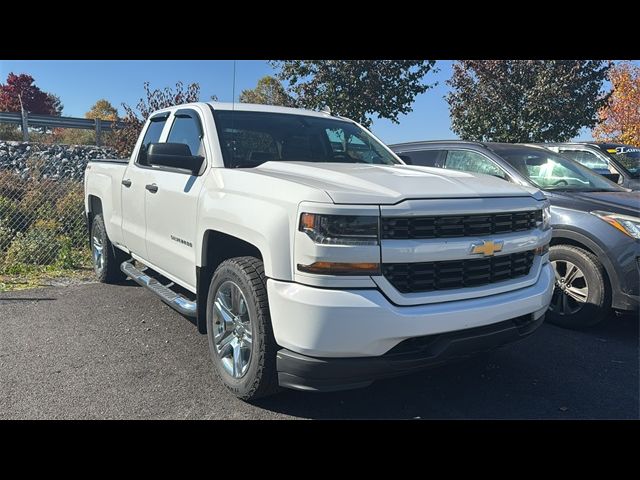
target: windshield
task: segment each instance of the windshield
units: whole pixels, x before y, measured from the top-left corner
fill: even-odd
[[[400,162],[366,131],[352,122],[342,120],[301,115],[265,112],[215,110],[214,114],[225,165],[230,168],[251,168],[268,161],[295,161],[384,164],[399,164]]]
[[[500,146],[493,150],[537,187],[549,191],[619,191],[623,190],[614,183],[574,161],[546,150],[528,147],[510,146]]]
[[[613,148],[607,148],[607,152],[611,155],[621,164],[627,169],[632,176],[636,177],[640,177],[640,148],[625,146],[620,146]]]

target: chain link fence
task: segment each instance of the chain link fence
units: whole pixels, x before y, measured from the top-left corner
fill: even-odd
[[[107,156],[113,156],[113,152],[95,147],[52,145],[41,145],[13,142],[0,142],[0,273],[9,275],[26,273],[48,269],[74,269],[90,267],[91,263],[84,213],[83,186],[84,170],[89,159]]]

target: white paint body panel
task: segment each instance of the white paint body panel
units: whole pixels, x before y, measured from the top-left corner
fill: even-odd
[[[362,357],[382,355],[407,338],[460,330],[496,323],[521,315],[532,314],[537,318],[544,314],[552,297],[554,273],[550,264],[546,263],[535,283],[528,287],[506,293],[480,298],[409,307],[392,305],[378,290],[328,290],[298,284],[269,280],[267,284],[274,334],[278,344],[295,352],[316,357]]]
[[[196,292],[196,267],[202,267],[207,248],[216,249],[216,244],[204,245],[208,232],[219,232],[236,237],[255,246],[261,252],[268,281],[269,302],[276,340],[282,346],[303,354],[336,357],[379,355],[406,338],[480,326],[530,313],[541,315],[549,303],[553,282],[547,256],[537,257],[528,276],[482,287],[432,293],[402,295],[384,277],[315,275],[297,272],[297,265],[323,261],[346,262],[411,262],[466,258],[472,242],[487,238],[471,238],[436,240],[383,240],[379,246],[318,245],[297,229],[301,212],[350,215],[397,216],[492,213],[541,208],[544,198],[538,190],[521,187],[490,176],[400,164],[395,166],[299,162],[267,162],[255,168],[225,169],[211,109],[264,111],[332,118],[329,114],[285,108],[242,104],[197,103],[164,109],[170,114],[159,141],[165,141],[176,109],[190,108],[198,113],[203,129],[206,166],[199,176],[141,167],[135,163],[143,136],[138,140],[128,165],[93,161],[87,169],[85,180],[85,203],[88,212],[90,195],[101,200],[109,239],[124,250],[188,290]],[[551,234],[537,229],[527,232],[496,236],[495,240],[504,240],[504,253],[526,250],[548,243]],[[159,188],[156,194],[145,191],[145,185],[155,183]],[[129,189],[120,184],[124,178],[133,181]]]

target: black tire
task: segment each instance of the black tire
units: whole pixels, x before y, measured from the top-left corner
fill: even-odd
[[[562,313],[562,290],[556,276],[556,286],[549,310],[546,315],[546,321],[562,327],[572,329],[579,329],[593,326],[605,320],[610,312],[611,300],[611,289],[607,280],[603,265],[595,255],[583,249],[569,245],[555,245],[550,248],[550,262],[558,262],[559,267],[568,262],[574,264],[582,273],[588,289],[586,300],[580,309],[574,313]],[[577,308],[577,303],[573,302],[573,306]],[[566,270],[560,274],[566,274]]]
[[[113,245],[108,238],[102,214],[97,214],[93,217],[91,232],[91,242],[92,256],[95,274],[100,282],[109,284],[114,283],[119,283],[125,280],[126,276],[120,269],[120,265],[129,258],[126,253],[115,247]],[[102,262],[98,262],[94,253],[94,248],[97,240],[102,244]]]
[[[268,302],[265,275],[262,261],[254,257],[245,256],[229,259],[221,263],[213,275],[208,292],[206,317],[208,341],[211,355],[218,378],[235,396],[245,401],[251,401],[279,392],[276,363],[276,353],[278,348],[273,335]],[[229,280],[237,285],[245,298],[250,319],[252,332],[251,354],[246,373],[240,378],[235,378],[226,371],[216,348],[214,340],[214,322],[218,321],[214,315],[214,305],[215,297],[221,285]]]

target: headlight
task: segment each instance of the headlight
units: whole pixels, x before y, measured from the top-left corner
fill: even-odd
[[[548,201],[543,208],[542,211],[542,216],[541,229],[543,230],[547,230],[552,227],[551,226],[551,217],[550,204]]]
[[[307,213],[302,213],[300,218],[299,231],[306,233],[316,244],[333,245],[371,246],[379,244],[379,237],[378,216],[358,216],[336,215],[326,215]]]
[[[631,216],[602,211],[592,211],[591,213],[600,218],[627,235],[635,239],[640,239],[640,218]]]

